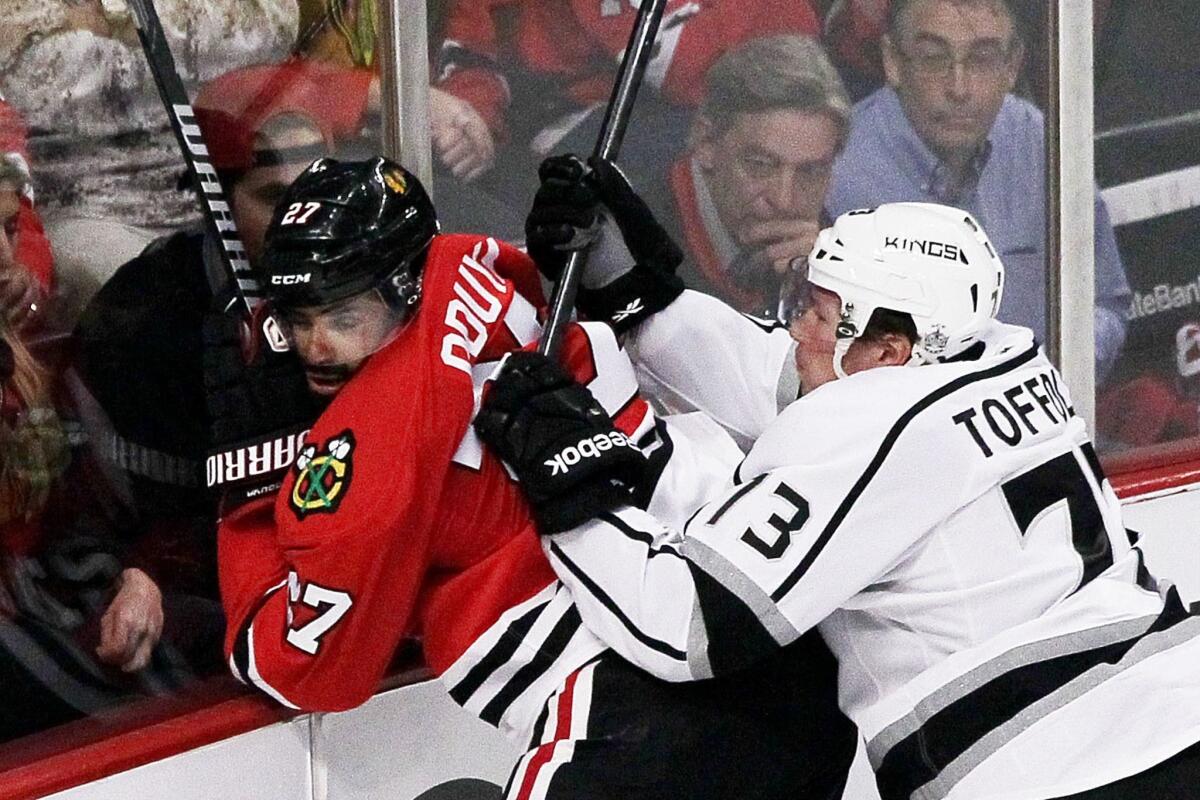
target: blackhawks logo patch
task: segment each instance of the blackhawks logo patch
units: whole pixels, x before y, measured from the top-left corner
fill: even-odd
[[[403,172],[396,169],[389,169],[383,173],[383,178],[386,186],[394,193],[399,194],[404,194],[407,190],[408,186]]]
[[[289,502],[293,511],[301,520],[310,513],[334,513],[348,492],[352,474],[352,462],[355,440],[351,430],[346,430],[328,441],[322,453],[318,454],[316,445],[308,445],[302,449],[295,463],[297,474]]]

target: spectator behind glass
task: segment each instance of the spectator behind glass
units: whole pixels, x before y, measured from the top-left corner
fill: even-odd
[[[296,47],[296,58],[340,68],[371,68],[372,79],[369,86],[366,123],[373,137],[377,139],[381,120],[381,90],[379,76],[374,70],[376,51],[378,47],[376,24],[379,11],[377,0],[300,0],[300,34]],[[518,210],[524,205],[525,198],[517,205],[506,202],[474,185],[462,185],[446,172],[447,184],[439,194],[439,218],[445,232],[472,231],[484,226],[494,234],[507,238],[518,237],[524,217]],[[431,89],[430,99],[435,131],[438,119],[446,119],[444,102],[450,97],[443,92]],[[477,128],[464,115],[455,122],[455,130],[475,132],[487,130],[481,122]],[[491,138],[487,136],[478,142],[489,149],[488,164],[491,158]]]
[[[154,582],[138,567],[121,565],[119,545],[73,517],[66,508],[85,508],[91,520],[104,514],[97,479],[72,443],[71,422],[60,417],[59,377],[32,353],[23,336],[39,333],[29,297],[5,295],[0,312],[0,743],[102,710],[144,691],[155,691],[177,682],[167,653],[148,671],[163,625],[162,599]],[[0,275],[21,274],[36,287],[36,282],[12,257],[22,249],[10,241],[19,209],[16,191],[0,184],[0,219],[6,222],[0,235]]]
[[[1045,300],[1046,287],[1044,121],[1040,110],[1010,93],[1017,79],[1024,51],[1007,0],[894,0],[882,49],[889,84],[855,105],[851,132],[845,150],[836,162],[827,208],[835,216],[852,209],[900,201],[922,201],[952,205],[971,212],[988,231],[1006,267],[1006,284],[999,319],[1032,328],[1039,339],[1046,338]],[[1130,295],[1107,210],[1097,194],[1095,232],[1096,284],[1095,334],[1097,379],[1103,380],[1120,351],[1125,335],[1125,314]]]
[[[889,0],[837,0],[830,4],[823,21],[823,40],[846,85],[849,94],[856,100],[880,87],[885,81],[879,42],[887,27]]]
[[[206,487],[205,457],[210,449],[210,416],[206,396],[206,372],[231,357],[241,364],[235,316],[223,312],[229,301],[228,279],[219,258],[219,245],[198,229],[188,229],[156,241],[139,256],[121,267],[88,305],[77,327],[82,379],[101,412],[92,436],[106,443],[102,457],[128,494],[138,518],[121,534],[144,569],[163,590],[167,629],[177,626],[189,663],[200,672],[219,671],[223,623],[215,580],[216,497]],[[236,70],[204,86],[194,105],[214,166],[221,176],[252,267],[258,260],[267,223],[282,192],[311,161],[357,139],[366,105],[370,72],[295,62]],[[294,397],[277,397],[274,410],[283,417],[308,400],[302,388]]]
[[[0,263],[6,266],[0,270],[0,305],[7,310],[10,324],[26,334],[44,318],[45,302],[52,290],[54,281],[53,256],[40,219],[35,209],[24,119],[0,97],[0,219],[5,235],[0,243]]]
[[[687,254],[679,272],[689,286],[716,295],[742,311],[773,315],[782,277],[794,258],[806,256],[824,222],[823,207],[834,160],[844,143],[849,124],[850,104],[837,73],[816,40],[810,37],[778,36],[748,41],[723,56],[708,73],[704,100],[693,126],[690,148],[669,172],[670,199],[653,201],[655,208],[668,209],[667,223]]]
[[[47,288],[35,271],[42,272],[42,268],[26,266],[29,247],[22,247],[22,218],[32,212],[32,207],[25,205],[29,183],[27,173],[22,163],[0,154],[0,225],[4,226],[0,240],[0,303],[7,321],[12,328],[24,332],[31,331],[41,317],[46,302]],[[44,271],[47,276],[52,273],[52,268]]]
[[[438,74],[431,100],[431,125],[436,159],[457,179],[474,181],[501,163],[501,191],[509,186],[532,189],[535,162],[551,152],[591,152],[622,52],[626,46],[638,4],[624,0],[451,0],[447,13]],[[820,26],[807,0],[743,0],[737,4],[668,0],[654,56],[649,65],[620,161],[633,179],[651,174],[679,154],[691,113],[704,96],[704,74],[724,51],[754,37],[786,33],[816,35]],[[517,195],[521,208],[529,201],[524,190]]]
[[[66,316],[73,317],[117,266],[140,251],[151,238],[198,219],[193,196],[175,188],[182,160],[137,38],[131,13],[122,0],[5,0],[0,38],[0,92],[25,115],[31,127],[30,147],[37,167],[37,191],[50,240],[54,243]],[[188,88],[235,67],[285,58],[297,35],[297,0],[155,0],[179,72]]]
[[[374,66],[377,41],[378,8],[376,0],[298,0],[299,14],[299,33],[295,50],[308,58],[345,67],[370,67]]]

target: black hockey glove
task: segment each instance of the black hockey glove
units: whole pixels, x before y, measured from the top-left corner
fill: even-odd
[[[477,433],[516,472],[542,534],[551,534],[572,529],[603,511],[631,502],[633,488],[639,485],[646,469],[646,459],[624,434],[616,430],[611,419],[587,389],[577,383],[553,360],[533,352],[516,352],[508,357],[486,395],[474,424]]]
[[[572,251],[594,245],[577,299],[579,310],[589,318],[609,322],[619,334],[630,329],[643,319],[667,306],[683,291],[683,282],[674,274],[683,257],[681,251],[612,161],[592,158],[586,166],[578,157],[569,155],[547,158],[539,168],[540,185],[526,223],[527,248],[542,272],[550,281],[557,281]]]
[[[232,314],[212,311],[204,319],[204,378],[210,422],[210,450],[206,465],[207,484],[224,490],[223,506],[228,509],[275,491],[298,451],[298,437],[309,429],[320,412],[320,403],[307,387],[300,361],[291,351],[275,352],[263,339],[261,322],[255,322],[255,335],[258,339],[249,364],[245,360],[241,319]]]

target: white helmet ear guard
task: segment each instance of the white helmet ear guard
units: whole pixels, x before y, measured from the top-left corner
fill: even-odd
[[[918,203],[897,203],[845,213],[820,233],[807,262],[808,282],[837,294],[841,301],[841,318],[837,328],[838,339],[848,343],[862,335],[876,309],[884,308],[911,315],[918,335],[912,354],[916,364],[943,360],[962,353],[977,341],[987,321],[994,317],[1001,302],[1005,270],[985,233],[969,213],[946,206]],[[840,358],[835,358],[835,369],[841,374]]]

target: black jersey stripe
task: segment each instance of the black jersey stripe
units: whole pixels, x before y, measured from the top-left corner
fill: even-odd
[[[945,397],[966,386],[1011,372],[1032,360],[1039,354],[1036,344],[1014,357],[987,369],[964,375],[940,387],[917,402],[899,417],[888,432],[866,469],[845,497],[825,527],[799,564],[782,582],[771,596],[774,601],[780,602],[805,575],[880,469],[899,437],[917,415]]]
[[[680,557],[676,549],[668,545],[661,545],[657,548],[654,547],[653,537],[650,533],[636,529],[612,512],[603,512],[596,518],[615,528],[624,535],[650,548],[648,554],[649,558],[665,554]]]
[[[245,618],[242,625],[235,638],[232,650],[232,659],[231,668],[237,678],[246,685],[257,687],[250,675],[249,670],[250,637],[255,619],[265,605],[274,594],[285,589],[287,585],[286,581],[269,589],[256,603],[252,610]]]
[[[645,510],[648,507],[659,482],[675,450],[675,444],[669,433],[664,420],[658,419],[652,429],[645,434],[637,444],[638,448],[644,450],[651,445],[656,437],[659,444],[648,456],[646,474],[634,492],[634,505]]]
[[[891,747],[882,758],[876,770],[876,781],[883,800],[908,800],[920,789],[934,780],[957,759],[987,735],[1094,668],[1109,665],[1121,669],[1122,659],[1140,642],[1191,618],[1173,589],[1160,615],[1142,632],[1101,646],[1034,661],[1004,672],[961,696],[931,715],[918,728]]]
[[[752,666],[771,657],[779,651],[779,645],[752,608],[707,572],[693,564],[688,564],[696,590],[698,604],[703,610],[704,628],[707,639],[706,657],[713,676],[719,676]]]
[[[1081,446],[1086,462],[1094,477],[1098,486],[1102,486],[1106,478],[1103,468],[1094,447],[1090,441]]]
[[[739,485],[743,483],[743,479],[741,473],[742,468],[748,457],[744,457],[735,468],[733,475],[733,485]]]
[[[767,473],[762,473],[747,483],[743,485],[732,495],[721,506],[706,523],[708,525],[715,525],[728,510],[732,506],[746,494],[751,491],[767,477]]]
[[[581,627],[581,618],[578,610],[573,604],[558,621],[538,648],[537,655],[517,670],[512,677],[483,708],[479,715],[481,719],[495,726],[499,725],[500,720],[520,695],[524,692],[543,674],[548,670],[563,653],[572,639]]]
[[[533,727],[531,736],[527,745],[527,749],[533,749],[542,743],[542,739],[545,734],[545,727],[548,721],[550,706],[551,704],[548,702],[543,705],[541,710]]]
[[[526,612],[510,623],[494,645],[488,651],[448,693],[460,705],[465,705],[471,697],[492,675],[512,658],[538,619],[554,598],[550,598]]]
[[[687,654],[667,643],[651,637],[636,626],[603,589],[572,561],[566,555],[560,547],[552,541],[550,550],[560,561],[579,581],[591,593],[628,629],[632,636],[648,648],[675,660],[687,662]]]

